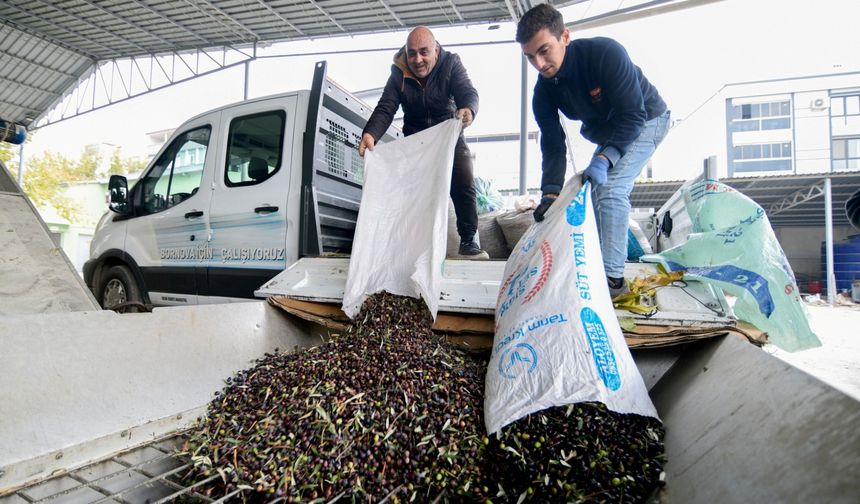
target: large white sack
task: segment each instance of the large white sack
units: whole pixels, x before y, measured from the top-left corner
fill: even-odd
[[[461,120],[451,119],[436,126],[396,141],[379,145],[374,150],[365,152],[365,181],[356,228],[342,308],[350,318],[356,317],[367,296],[382,291],[400,295],[423,298],[435,319],[438,307],[442,266],[446,253],[447,207],[455,145],[461,130]]]
[[[496,328],[491,360],[488,366],[485,394],[485,420],[488,433],[492,433],[529,414],[551,407],[586,401],[602,402],[612,411],[657,417],[656,411],[624,339],[609,296],[590,193],[590,183],[583,188],[577,175],[568,182],[559,197],[546,214],[543,222],[532,225],[520,240],[507,262],[496,308]]]

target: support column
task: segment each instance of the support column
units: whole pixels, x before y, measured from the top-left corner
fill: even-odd
[[[248,100],[249,90],[249,81],[250,61],[246,61],[244,64],[244,83],[243,100]]]
[[[825,205],[826,257],[826,274],[827,294],[828,302],[831,306],[835,306],[836,290],[836,284],[834,271],[833,244],[832,206],[831,178],[825,178]]]
[[[527,115],[528,111],[527,102],[527,97],[528,93],[527,86],[528,81],[527,76],[527,61],[525,56],[521,56],[521,95],[520,110],[521,114],[520,129],[520,167],[519,194],[524,195],[527,191],[527,143],[528,139],[527,124]]]
[[[703,170],[705,179],[712,180],[718,180],[717,171],[717,160],[716,156],[710,156],[704,159],[703,164]]]
[[[19,147],[19,159],[17,175],[17,182],[19,187],[23,192],[23,183],[24,161],[24,150],[25,144],[21,143]]]

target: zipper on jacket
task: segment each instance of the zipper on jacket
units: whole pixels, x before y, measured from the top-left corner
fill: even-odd
[[[432,121],[431,117],[430,112],[426,104],[426,88],[423,86],[421,86],[422,90],[422,101],[425,108],[426,116],[426,124],[428,128],[432,125]]]

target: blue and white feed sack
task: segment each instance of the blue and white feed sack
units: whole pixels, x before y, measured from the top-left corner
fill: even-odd
[[[602,402],[612,411],[658,417],[638,369],[626,344],[612,305],[604,271],[589,184],[583,186],[576,175],[566,185],[556,202],[550,207],[543,222],[534,224],[521,238],[507,262],[496,308],[496,326],[493,350],[487,373],[485,396],[485,420],[488,433],[494,433],[506,425],[532,413],[552,407],[582,402]]]

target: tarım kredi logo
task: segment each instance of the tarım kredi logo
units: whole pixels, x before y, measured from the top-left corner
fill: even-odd
[[[538,360],[538,355],[534,348],[530,345],[526,343],[519,343],[508,349],[500,356],[498,364],[498,370],[501,376],[510,379],[516,378],[524,373],[529,374],[536,368]]]

